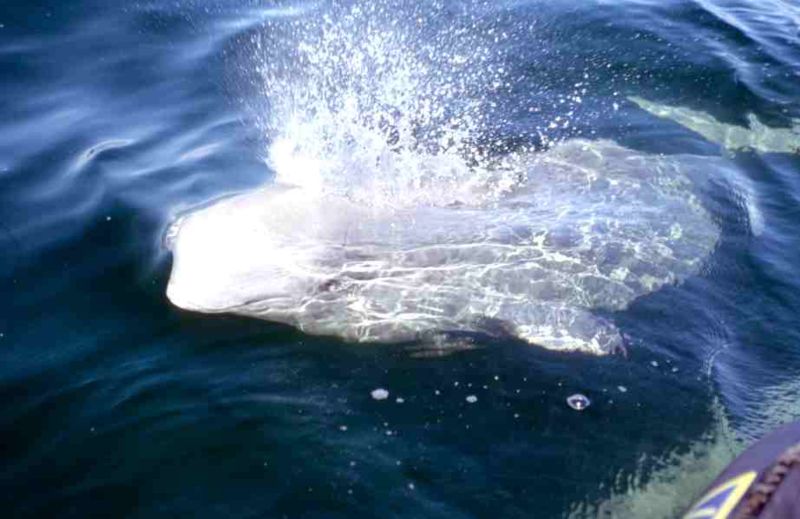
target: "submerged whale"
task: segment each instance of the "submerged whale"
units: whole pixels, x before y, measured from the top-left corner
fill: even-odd
[[[684,107],[677,107],[664,105],[633,96],[628,99],[644,110],[658,117],[671,120],[699,134],[709,141],[718,144],[731,151],[752,150],[765,153],[800,153],[800,120],[792,120],[793,128],[776,128],[765,125],[753,114],[748,114],[748,128],[718,121],[709,114]]]
[[[375,207],[343,195],[280,183],[220,201],[180,218],[169,231],[168,244],[175,257],[166,295],[178,307],[199,312],[240,314],[290,324],[307,333],[337,336],[352,341],[406,341],[441,331],[503,332],[546,348],[604,354],[622,347],[622,338],[609,315],[625,308],[635,299],[698,272],[718,241],[719,229],[699,200],[693,174],[724,166],[721,159],[686,155],[658,156],[636,152],[609,141],[572,140],[516,162],[519,182],[492,201]],[[426,189],[434,193],[448,189],[429,184]]]

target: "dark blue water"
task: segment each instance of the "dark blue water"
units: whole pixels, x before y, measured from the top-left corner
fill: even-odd
[[[680,285],[663,288],[611,317],[626,336],[627,355],[595,356],[555,353],[516,341],[479,336],[467,350],[436,357],[423,344],[367,345],[305,335],[289,327],[251,319],[186,313],[170,305],[164,294],[172,260],[161,239],[176,215],[208,200],[268,183],[273,174],[264,159],[269,140],[258,120],[269,107],[256,87],[254,34],[290,46],[282,25],[325,14],[325,3],[230,1],[131,2],[3,0],[0,9],[0,506],[6,517],[666,517],[677,515],[741,446],[772,427],[800,416],[800,154],[725,149],[679,124],[648,114],[626,99],[632,95],[708,113],[719,121],[744,127],[750,112],[769,127],[788,129],[800,115],[800,6],[795,0],[543,1],[467,2],[429,10],[425,2],[392,7],[446,26],[467,17],[515,36],[522,23],[537,30],[496,42],[494,50],[526,78],[498,94],[486,140],[511,145],[534,137],[522,129],[558,110],[558,99],[583,80],[587,89],[573,124],[555,137],[609,138],[641,152],[724,156],[751,188],[740,192],[721,184],[703,198],[721,231],[720,242],[700,273]],[[564,399],[575,391],[588,395],[593,405],[580,413],[569,408]],[[544,108],[537,114],[518,109],[532,97]],[[372,400],[370,391],[388,388],[390,399]]]

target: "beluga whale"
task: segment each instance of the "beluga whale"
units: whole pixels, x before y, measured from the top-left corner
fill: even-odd
[[[512,336],[551,349],[607,354],[622,347],[622,338],[607,313],[625,309],[635,299],[698,272],[717,242],[719,230],[695,194],[687,171],[700,168],[703,158],[688,156],[660,157],[634,152],[609,141],[572,140],[532,157],[516,157],[518,181],[491,200],[471,199],[446,182],[426,186],[441,197],[440,203],[373,205],[345,195],[280,183],[226,199],[180,218],[169,234],[174,263],[166,294],[179,307],[200,312],[241,314],[293,325],[306,333],[337,336],[350,341],[406,341],[437,331],[483,331],[498,324]],[[469,187],[487,189],[499,179],[488,176],[484,185]]]
[[[174,258],[166,296],[178,307],[196,312],[238,314],[291,325],[304,332],[358,342],[412,341],[448,332],[504,334],[552,350],[608,354],[624,346],[613,316],[641,297],[699,273],[718,242],[719,229],[698,195],[698,174],[722,166],[722,159],[684,155],[662,156],[633,151],[609,140],[554,140],[537,149],[496,145],[491,152],[474,144],[491,122],[492,92],[512,80],[510,68],[496,63],[495,32],[475,33],[476,23],[436,25],[424,17],[405,18],[388,9],[340,6],[342,13],[272,27],[253,43],[259,57],[258,82],[269,107],[259,123],[269,137],[268,163],[275,176],[263,187],[224,199],[181,216],[169,229],[167,242]],[[565,124],[559,116],[550,126]]]

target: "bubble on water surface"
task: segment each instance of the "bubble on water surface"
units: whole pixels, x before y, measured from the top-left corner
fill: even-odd
[[[587,396],[577,393],[570,396],[566,399],[568,405],[574,410],[581,411],[587,408],[591,403],[591,402]]]
[[[389,396],[389,391],[385,389],[381,388],[378,388],[371,391],[371,397],[376,400],[384,400],[388,398]]]

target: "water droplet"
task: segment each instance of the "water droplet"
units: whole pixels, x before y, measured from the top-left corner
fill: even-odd
[[[466,401],[471,404],[474,403],[476,403],[478,400],[477,396],[473,395],[470,395],[466,397]]]
[[[570,396],[566,399],[568,405],[573,409],[579,411],[586,409],[591,403],[588,397],[579,393],[577,393]]]
[[[618,390],[623,393],[627,392],[627,388],[624,386],[618,386]]]

